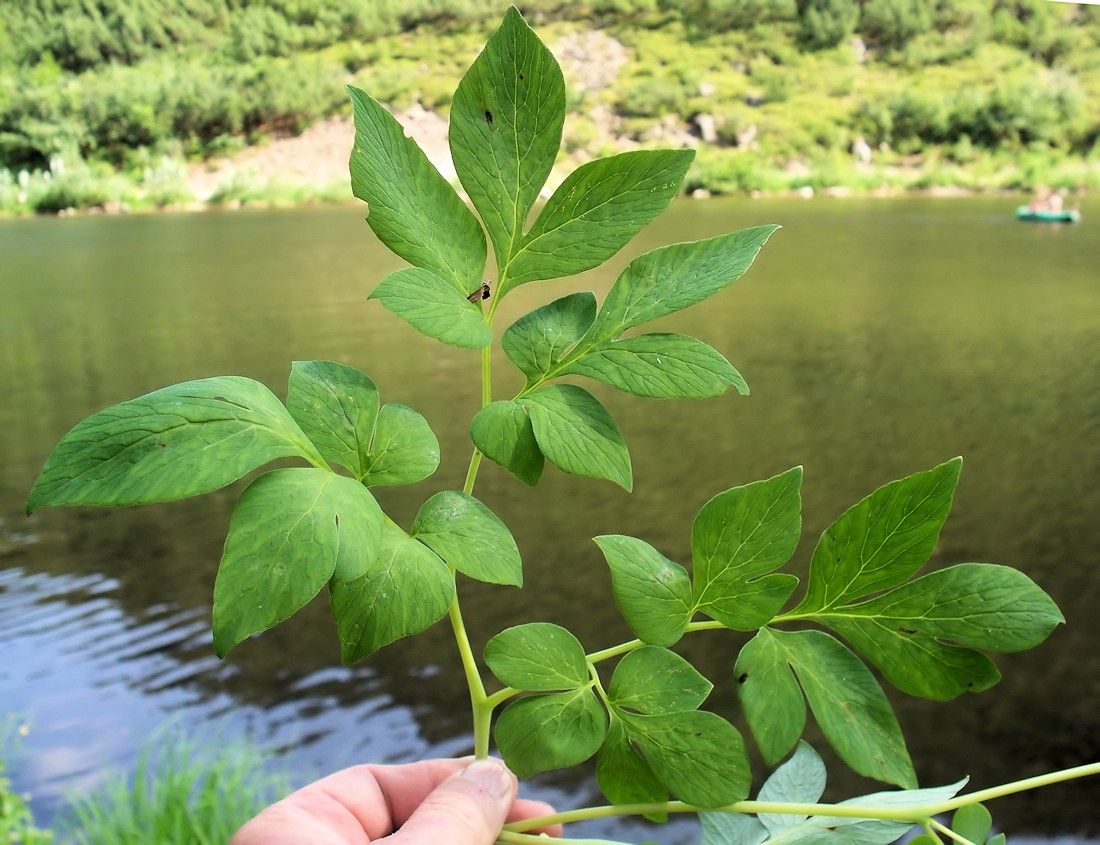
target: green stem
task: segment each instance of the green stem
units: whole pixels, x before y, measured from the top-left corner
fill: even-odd
[[[975,843],[934,819],[931,819],[928,824],[927,827],[934,831],[939,831],[949,838],[963,845],[975,845]]]
[[[636,639],[586,655],[588,663],[595,663],[619,656],[646,645],[642,640]],[[689,623],[684,634],[696,631],[720,629],[726,628],[722,623],[712,620],[703,620]]]
[[[492,713],[495,706],[488,698],[463,620],[457,590],[448,612],[467,682],[470,695],[473,721],[475,758],[488,757]],[[491,383],[491,345],[483,348],[481,352],[482,407],[488,406],[492,402]],[[462,492],[472,495],[482,457],[480,451],[475,448],[472,454]],[[490,324],[495,307],[491,306],[486,322]]]
[[[737,813],[791,815],[882,820],[926,824],[935,816],[963,807],[1020,792],[1088,776],[1100,775],[1100,761],[978,791],[948,800],[907,808],[892,808],[852,805],[808,804],[776,802],[743,801],[716,810]],[[619,816],[670,813],[699,812],[701,808],[678,801],[668,802],[591,807],[534,818],[505,825],[505,831],[522,832],[552,825]]]

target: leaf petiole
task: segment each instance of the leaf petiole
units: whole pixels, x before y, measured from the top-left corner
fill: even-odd
[[[938,831],[961,845],[976,845],[972,841],[957,833],[949,827],[939,822],[933,818],[928,823],[927,828],[929,828],[930,835],[936,836],[932,831]]]

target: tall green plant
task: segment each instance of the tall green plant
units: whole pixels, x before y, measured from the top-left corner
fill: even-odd
[[[425,418],[401,404],[384,404],[368,376],[340,362],[295,362],[285,404],[261,383],[232,375],[171,386],[90,416],[61,439],[29,496],[28,511],[51,505],[133,505],[181,498],[220,488],[276,459],[296,458],[305,465],[269,470],[248,484],[235,508],[214,588],[213,639],[218,655],[287,618],[327,587],[345,661],[353,661],[449,617],[470,691],[476,755],[489,754],[491,734],[505,760],[522,777],[595,758],[599,784],[613,806],[564,812],[561,821],[609,814],[723,811],[703,817],[706,844],[807,840],[887,842],[916,821],[935,831],[933,815],[991,797],[990,792],[954,799],[962,784],[921,791],[898,723],[871,665],[906,693],[944,700],[992,686],[1000,676],[989,654],[1034,647],[1063,619],[1051,599],[1025,575],[1008,567],[970,562],[922,574],[950,508],[961,468],[960,458],[885,485],[840,515],[816,544],[805,589],[785,571],[801,533],[801,468],[720,492],[701,508],[691,529],[691,567],[672,560],[641,538],[610,534],[595,539],[610,568],[611,594],[636,638],[620,644],[584,644],[561,626],[535,621],[508,628],[488,641],[483,657],[497,684],[483,677],[462,620],[457,576],[517,587],[524,578],[519,550],[506,524],[473,495],[481,461],[487,457],[528,485],[537,484],[548,462],[568,473],[633,487],[630,452],[610,412],[581,382],[587,378],[644,398],[701,398],[749,388],[722,353],[690,336],[649,330],[650,323],[720,293],[744,273],[777,227],[768,225],[652,250],[630,261],[604,298],[578,291],[538,307],[502,331],[500,345],[526,381],[513,397],[493,396],[490,353],[499,303],[520,286],[587,271],[609,259],[673,200],[693,156],[689,150],[637,150],[586,163],[570,174],[528,224],[558,152],[565,112],[565,84],[554,58],[513,8],[462,80],[451,106],[450,151],[472,211],[379,102],[352,88],[356,133],[351,169],[353,192],[369,204],[368,224],[383,243],[410,265],[383,278],[370,297],[430,338],[481,352],[482,403],[469,428],[474,449],[464,487],[432,495],[406,527],[384,514],[371,489],[420,482],[437,468],[440,447]],[[730,656],[731,674],[754,741],[769,764],[782,763],[752,803],[746,741],[725,717],[702,708],[713,684],[670,647],[697,631],[720,628],[743,635]],[[810,713],[838,754],[856,772],[902,788],[834,806],[817,805],[823,774],[819,757],[799,741]],[[500,841],[522,844],[542,821],[509,825]],[[484,279],[490,246],[498,269],[492,282]],[[980,827],[963,818],[951,835]]]

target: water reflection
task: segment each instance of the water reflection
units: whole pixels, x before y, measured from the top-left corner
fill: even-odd
[[[994,561],[1020,566],[1054,595],[1070,622],[1034,652],[997,659],[1006,677],[997,691],[946,705],[894,697],[923,783],[950,782],[969,772],[976,787],[1100,758],[1099,669],[1092,618],[1100,590],[1093,570],[1100,534],[1097,512],[1100,328],[1095,241],[1082,229],[1019,228],[996,200],[842,203],[683,203],[611,264],[615,271],[642,248],[772,221],[785,224],[749,275],[713,304],[662,320],[660,329],[693,333],[725,352],[750,382],[751,397],[659,404],[595,388],[614,413],[632,449],[636,493],[548,471],[538,488],[526,490],[497,467],[485,464],[476,493],[509,523],[525,556],[526,589],[464,587],[463,602],[476,648],[504,626],[533,618],[566,624],[592,649],[629,636],[609,603],[605,567],[590,537],[607,532],[641,535],[673,559],[688,562],[690,523],[701,504],[721,489],[804,464],[805,539],[795,559],[804,567],[815,537],[840,511],[882,483],[962,453],[967,460],[954,511],[933,562]],[[0,690],[5,709],[27,713],[35,726],[16,773],[48,814],[65,790],[93,784],[106,764],[130,762],[142,738],[170,714],[196,725],[222,720],[285,751],[305,777],[356,760],[402,760],[469,749],[467,694],[445,626],[392,646],[355,668],[339,667],[335,634],[324,601],[217,662],[209,647],[209,603],[218,556],[240,484],[197,500],[119,511],[80,509],[21,516],[24,497],[50,448],[75,421],[97,409],[176,381],[222,373],[248,374],[282,392],[292,359],[327,358],[361,366],[378,382],[384,400],[405,402],[426,415],[442,441],[443,465],[428,483],[382,493],[385,509],[405,524],[431,492],[461,485],[470,448],[463,424],[479,403],[477,355],[433,344],[364,300],[369,286],[398,263],[373,243],[357,209],[143,218],[8,221],[0,231],[6,306],[0,314],[0,519],[0,631],[4,632]],[[1001,802],[993,808],[999,824],[1020,833],[1097,832],[1091,784],[1084,782]],[[716,683],[714,708],[733,707],[730,665],[742,639],[714,633],[682,647]],[[502,306],[502,326],[530,307],[576,289],[606,290],[615,274],[591,272],[577,279],[523,287]],[[565,806],[593,799],[590,768],[537,781],[538,791]],[[832,798],[877,787],[832,767]],[[502,356],[496,363],[500,394],[518,384]],[[665,844],[689,839],[682,825],[652,836]]]

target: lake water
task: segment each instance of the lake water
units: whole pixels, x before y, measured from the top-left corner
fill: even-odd
[[[1024,225],[1013,220],[1014,198],[802,201],[787,200],[680,202],[602,272],[521,288],[500,308],[500,327],[539,303],[580,288],[603,293],[630,256],[653,246],[770,222],[783,224],[748,275],[713,301],[663,321],[660,328],[695,334],[723,351],[750,383],[752,396],[660,403],[596,389],[619,421],[634,460],[635,491],[548,470],[538,488],[528,489],[491,464],[483,464],[476,493],[510,524],[525,558],[525,590],[462,584],[463,607],[477,649],[496,631],[521,621],[546,620],[570,626],[591,651],[629,638],[611,603],[605,564],[590,537],[608,532],[642,536],[672,558],[687,562],[691,521],[702,503],[723,489],[804,465],[804,540],[796,557],[801,573],[819,532],[850,504],[887,481],[963,454],[963,478],[934,562],[991,561],[1020,567],[1052,594],[1069,621],[1033,652],[997,658],[1005,679],[992,691],[946,704],[893,697],[923,785],[947,783],[969,773],[975,788],[1100,759],[1100,658],[1096,607],[1100,604],[1100,237],[1100,202],[1087,203],[1080,226]],[[186,379],[232,373],[251,376],[284,394],[290,360],[331,359],[355,365],[372,375],[385,401],[400,401],[424,413],[441,439],[440,471],[423,485],[384,492],[383,506],[405,525],[430,493],[462,485],[470,448],[465,426],[479,403],[479,355],[430,342],[365,298],[375,282],[400,263],[377,244],[356,208],[0,222],[0,712],[25,716],[33,728],[13,760],[12,774],[45,819],[113,767],[127,767],[155,728],[171,718],[201,738],[213,731],[246,732],[288,756],[301,781],[350,763],[466,753],[470,746],[466,693],[447,625],[389,647],[353,668],[340,666],[334,629],[322,602],[218,662],[210,648],[209,609],[214,575],[238,486],[195,500],[129,510],[61,509],[23,516],[24,499],[51,447],[79,419],[107,405]],[[1095,780],[997,801],[992,807],[997,825],[1027,837],[1100,834]],[[708,634],[687,641],[685,650],[716,683],[712,707],[733,712],[731,665],[741,638]],[[530,790],[565,807],[596,800],[589,766],[536,780]],[[689,822],[661,829],[609,823],[582,832],[675,843],[692,841]],[[832,763],[830,799],[877,788]],[[499,397],[519,384],[502,357],[495,363]]]

